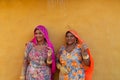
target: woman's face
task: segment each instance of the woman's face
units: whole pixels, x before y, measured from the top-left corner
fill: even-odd
[[[38,29],[36,29],[35,32],[35,36],[38,42],[43,41],[44,40],[44,36],[40,30]]]
[[[72,33],[68,32],[66,35],[66,43],[69,45],[76,43],[76,38]]]

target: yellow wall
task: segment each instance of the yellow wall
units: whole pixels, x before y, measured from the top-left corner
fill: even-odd
[[[69,29],[73,29],[77,30],[81,37],[84,39],[91,49],[92,54],[95,62],[95,68],[93,78],[93,80],[120,80],[120,64],[119,60],[120,56],[120,7],[120,1],[118,0],[0,0],[0,80],[19,80],[20,73],[23,59],[23,55],[24,51],[25,43],[31,39],[33,35],[33,30],[36,25],[41,24],[45,25],[49,31],[50,38],[54,45],[56,50],[60,47],[61,44],[63,44],[65,31]]]

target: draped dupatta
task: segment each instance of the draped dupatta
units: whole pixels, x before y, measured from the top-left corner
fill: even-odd
[[[92,76],[94,67],[94,63],[93,59],[91,55],[90,49],[88,48],[87,47],[87,52],[90,58],[90,66],[84,66],[85,70],[85,80],[92,80]],[[78,44],[81,46],[84,42],[80,37],[77,32],[73,30],[69,30],[69,32],[71,32],[78,40]]]
[[[55,59],[54,48],[49,38],[47,29],[42,25],[38,25],[34,30],[34,36],[35,34],[35,30],[38,29],[41,31],[44,36],[45,39],[48,45],[48,48],[49,46],[52,50],[52,62],[51,69],[51,73],[54,74],[56,70],[56,66]],[[36,46],[37,42],[35,35],[34,38],[30,41],[33,42]]]

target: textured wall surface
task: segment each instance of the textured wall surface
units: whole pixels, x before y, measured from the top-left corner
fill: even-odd
[[[118,0],[0,0],[0,80],[19,80],[19,78],[21,70],[23,60],[25,43],[29,41],[33,36],[33,28],[39,24],[42,24],[46,26],[49,32],[49,36],[55,47],[56,52],[59,48],[64,42],[64,35],[66,30],[71,29],[75,29],[86,42],[90,48],[95,62],[95,67],[94,71],[93,80],[120,80],[120,75],[119,77],[120,71],[120,39],[120,1]],[[58,73],[56,73],[55,76],[55,80],[58,80],[57,75],[58,77]]]

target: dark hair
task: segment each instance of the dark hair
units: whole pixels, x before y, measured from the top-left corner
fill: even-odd
[[[40,30],[37,28],[34,29],[34,34],[36,30]]]
[[[68,33],[72,33],[69,31],[67,31],[65,35],[65,37],[66,37]]]

